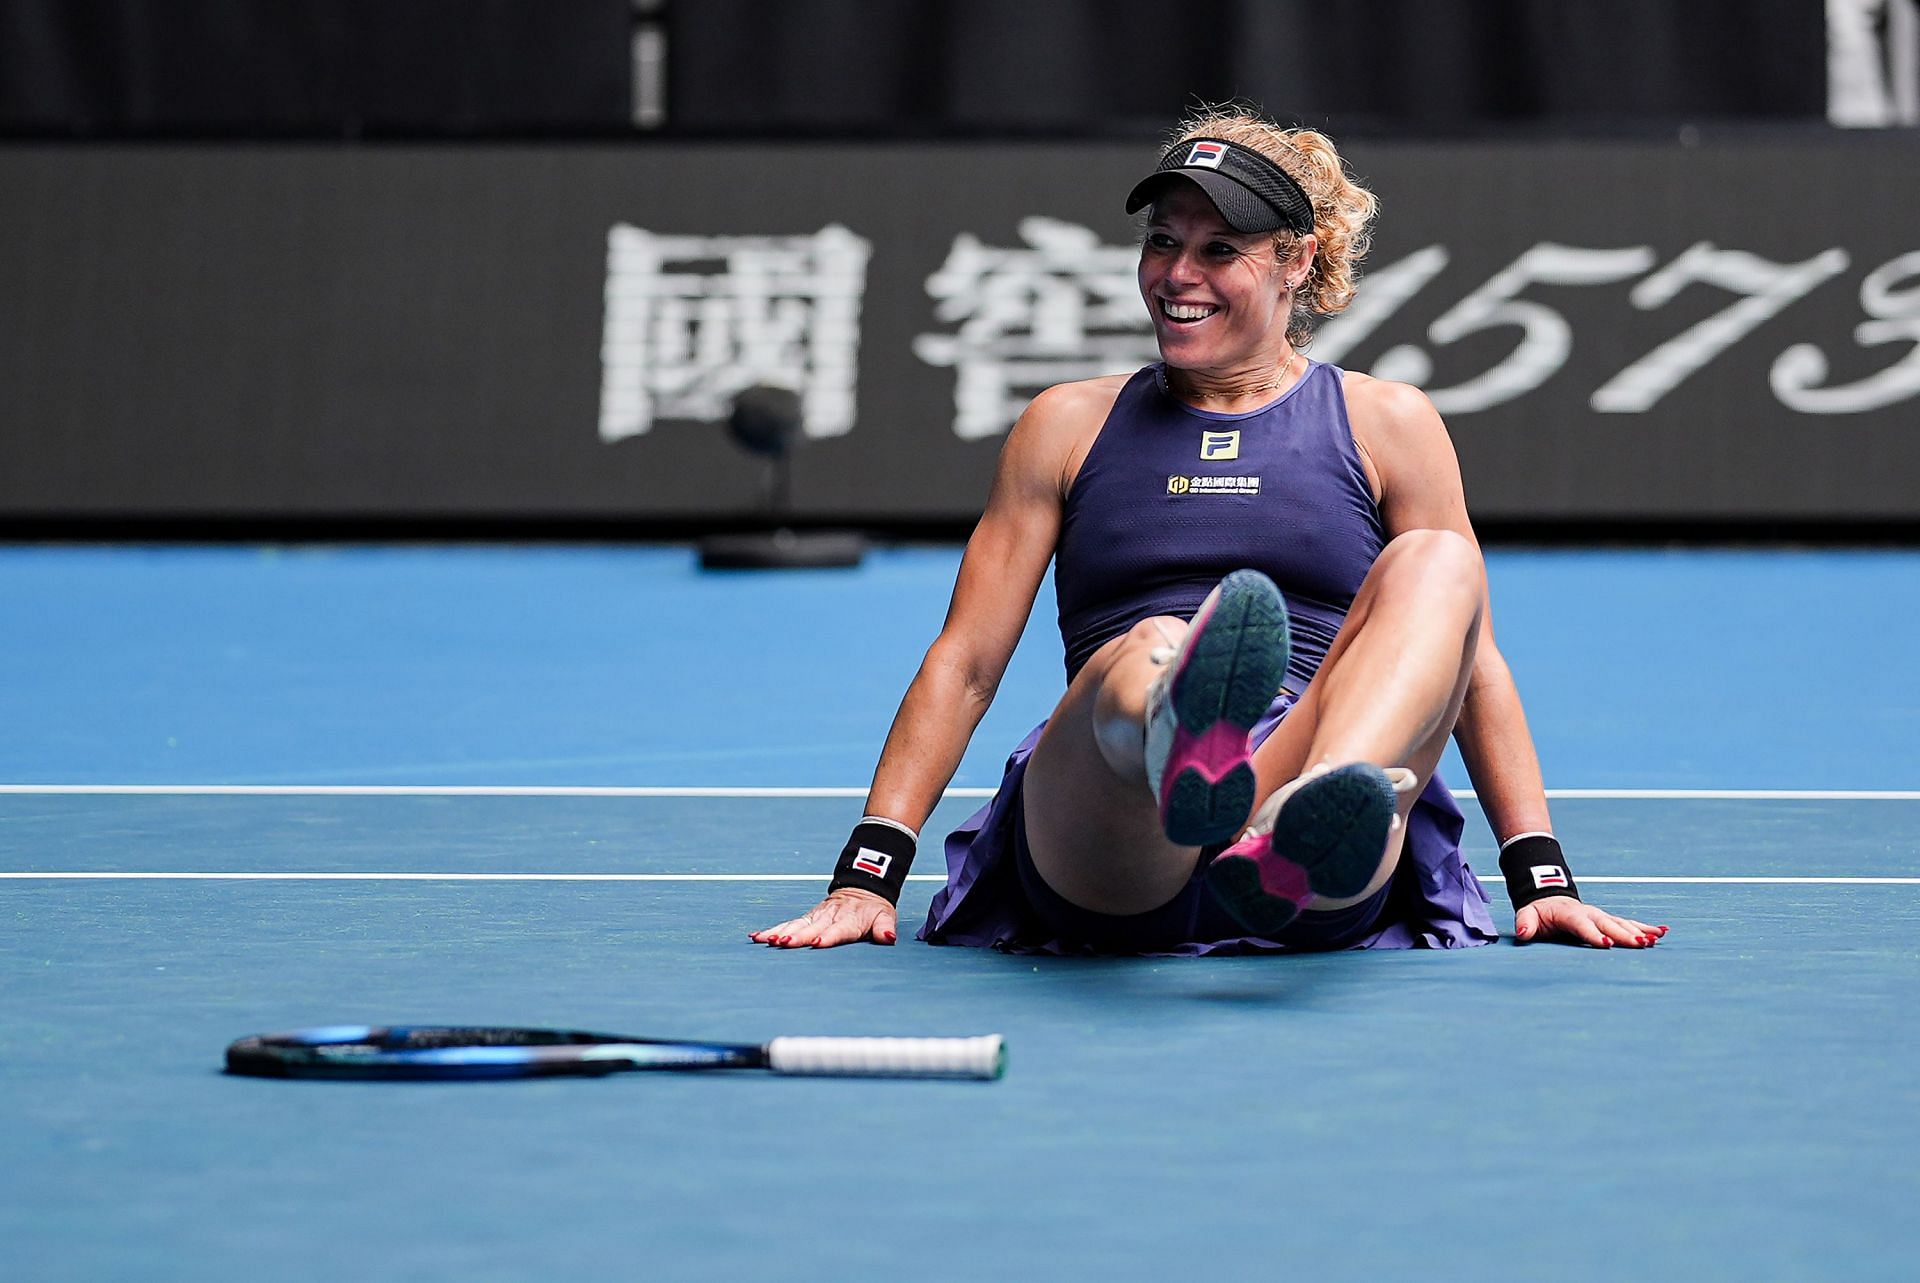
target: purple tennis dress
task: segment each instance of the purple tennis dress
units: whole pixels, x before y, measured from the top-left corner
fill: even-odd
[[[1350,429],[1339,367],[1311,362],[1302,378],[1279,399],[1254,412],[1234,415],[1196,410],[1166,392],[1159,364],[1136,372],[1121,392],[1067,495],[1055,562],[1055,586],[1069,682],[1098,647],[1152,615],[1191,617],[1223,575],[1249,567],[1270,575],[1286,599],[1294,641],[1285,687],[1253,734],[1257,743],[1276,727],[1317,670],[1386,538]],[[1214,901],[1200,872],[1218,850],[1204,851],[1194,876],[1173,902],[1149,913],[1122,917],[1090,913],[1064,902],[1036,876],[1026,852],[1020,801],[1026,762],[1041,734],[1038,727],[1014,749],[995,797],[946,839],[947,883],[936,895],[919,938],[934,943],[999,948],[1014,952],[1196,955],[1343,948],[1463,947],[1496,940],[1486,895],[1460,856],[1463,813],[1436,775],[1409,815],[1405,850],[1394,876],[1377,896],[1338,913],[1304,913],[1274,939],[1251,936]]]

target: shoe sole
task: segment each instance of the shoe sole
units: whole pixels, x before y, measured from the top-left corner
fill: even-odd
[[[1386,772],[1368,763],[1352,763],[1307,782],[1281,807],[1272,835],[1263,835],[1220,855],[1207,869],[1207,881],[1216,898],[1240,923],[1259,934],[1270,935],[1290,924],[1309,895],[1344,899],[1361,893],[1379,869],[1396,811],[1397,796]]]
[[[1206,869],[1206,881],[1212,894],[1240,925],[1256,936],[1275,937],[1292,922],[1311,893],[1302,870],[1287,861],[1260,860],[1255,853],[1245,853],[1235,850],[1218,856]],[[1274,872],[1276,882],[1293,881],[1296,876],[1299,886],[1269,885],[1266,874]]]
[[[1270,706],[1286,668],[1290,638],[1283,598],[1269,579],[1255,571],[1238,571],[1224,578],[1212,611],[1193,625],[1195,629],[1170,684],[1169,702],[1177,724],[1162,783],[1161,818],[1165,836],[1180,845],[1201,846],[1226,841],[1236,836],[1252,812],[1257,788],[1246,737]]]

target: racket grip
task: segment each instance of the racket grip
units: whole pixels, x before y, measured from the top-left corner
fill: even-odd
[[[808,1037],[777,1037],[767,1045],[768,1068],[784,1074],[907,1077],[999,1078],[1005,1064],[1004,1038],[999,1035],[958,1038]]]

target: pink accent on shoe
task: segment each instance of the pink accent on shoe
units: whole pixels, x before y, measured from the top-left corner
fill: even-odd
[[[1250,860],[1258,871],[1261,888],[1267,895],[1303,906],[1313,895],[1305,869],[1273,851],[1270,835],[1252,834],[1220,854],[1220,859],[1235,858]]]
[[[1231,770],[1247,762],[1250,757],[1247,731],[1227,721],[1219,721],[1197,737],[1181,727],[1176,727],[1162,780],[1163,794],[1182,771],[1194,770],[1211,783],[1217,782]]]

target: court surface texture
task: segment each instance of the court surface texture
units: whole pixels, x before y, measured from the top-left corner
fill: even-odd
[[[956,549],[881,550],[858,572],[704,575],[681,547],[10,548],[0,556],[0,1277],[12,1280],[699,1278],[1912,1279],[1920,1256],[1920,944],[1920,682],[1913,662],[1920,556],[1907,551],[1492,551],[1497,633],[1527,700],[1562,833],[1588,898],[1673,930],[1650,952],[1542,946],[1210,960],[1033,958],[917,944],[780,953],[745,938],[818,898],[903,688],[942,618]],[[746,1042],[783,1034],[1006,1034],[1011,1064],[999,1083],[813,1080],[730,1073],[471,1084],[270,1082],[221,1075],[224,1044],[247,1033],[356,1021],[543,1025]],[[1050,589],[930,831],[962,820],[1061,687]],[[942,869],[929,841],[903,900],[903,926],[921,918]],[[1469,799],[1468,858],[1482,876],[1495,871],[1491,837]]]

